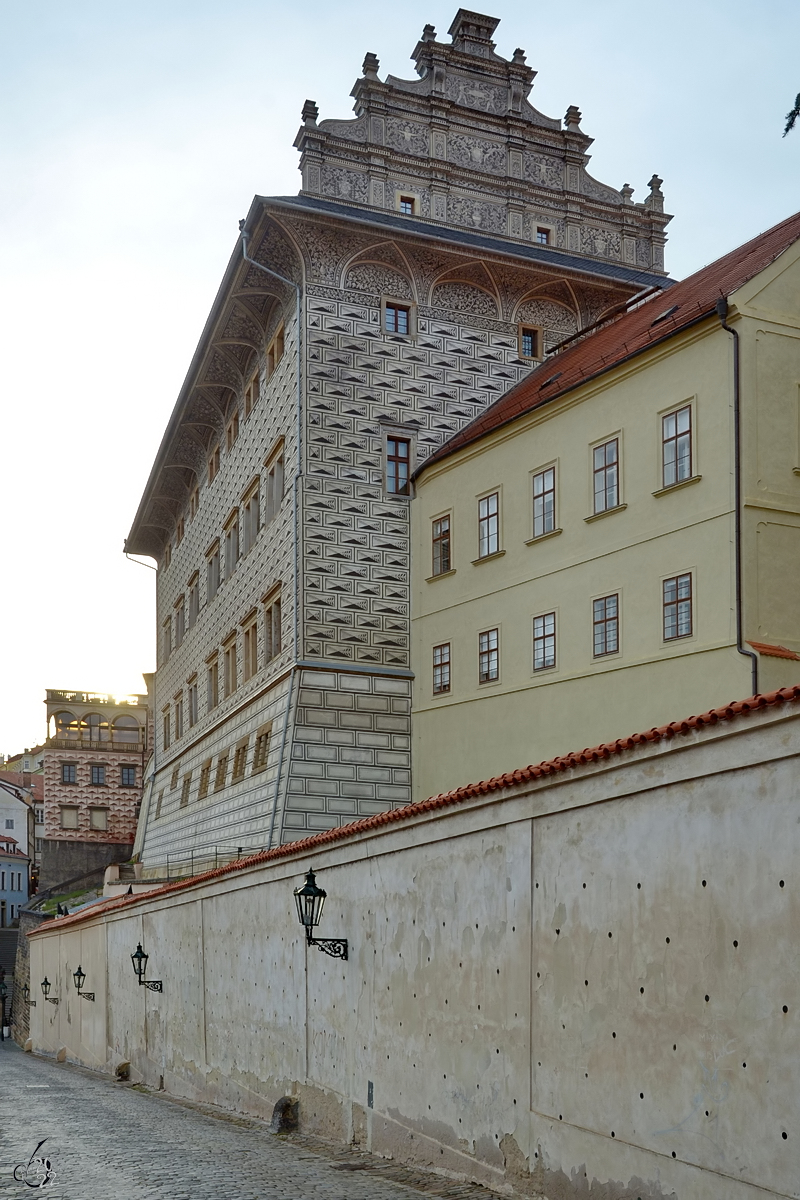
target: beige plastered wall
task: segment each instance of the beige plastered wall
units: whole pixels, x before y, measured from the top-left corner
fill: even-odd
[[[733,340],[713,317],[586,386],[496,431],[421,474],[412,508],[414,560],[412,639],[415,678],[413,719],[414,799],[667,722],[677,713],[698,713],[752,692],[750,661],[736,651],[733,417]],[[730,300],[730,318],[741,337],[742,367],[744,638],[800,648],[800,266],[793,249]],[[693,411],[692,481],[664,491],[661,476],[661,416],[689,403]],[[592,518],[591,447],[614,436],[620,440],[620,509]],[[693,575],[693,636],[664,642],[662,620],[662,579],[688,572]],[[532,475],[553,464],[556,471],[556,534],[533,542]],[[620,652],[593,658],[592,600],[609,594],[619,595]],[[500,556],[478,562],[478,498],[500,492]],[[556,613],[556,668],[533,671],[532,619],[547,612]],[[451,516],[453,572],[431,579],[431,521],[447,512]],[[478,682],[478,635],[491,627],[499,629],[500,677],[495,683]],[[783,687],[797,674],[792,661],[764,657],[760,663],[759,690]],[[448,642],[451,648],[451,690],[442,696],[432,693],[432,647]],[[764,320],[769,305],[795,311]]]
[[[800,1195],[800,1144],[796,1126],[800,1021],[796,993],[799,896],[794,869],[800,847],[797,789],[800,707],[794,702],[523,785],[207,881],[69,925],[53,922],[30,939],[32,981],[47,975],[60,1002],[30,1009],[34,1052],[51,1055],[64,1046],[69,1060],[110,1074],[123,1059],[132,1062],[132,1079],[179,1095],[267,1118],[280,1095],[299,1095],[302,1129],[343,1141],[356,1141],[378,1154],[548,1200],[676,1197],[680,1200],[736,1200]],[[290,894],[310,865],[329,894],[320,935],[348,938],[350,957],[341,963],[303,944]],[[149,955],[148,977],[163,980],[163,994],[137,987],[129,958],[140,939]],[[76,997],[71,974],[81,963],[95,1002]]]

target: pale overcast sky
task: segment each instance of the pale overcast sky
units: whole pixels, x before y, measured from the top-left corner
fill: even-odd
[[[122,548],[166,422],[252,195],[297,193],[299,185],[293,142],[305,98],[317,100],[322,118],[349,116],[351,90],[366,51],[377,53],[384,73],[413,77],[409,56],[426,22],[434,23],[442,40],[458,6],[455,0],[409,0],[395,6],[361,0],[282,2],[263,0],[0,0],[0,333],[3,361],[1,515],[5,570],[0,594],[3,676],[0,692],[0,751],[13,753],[44,738],[44,690],[51,687],[124,693],[143,690],[140,673],[154,667],[153,572],[124,559]],[[654,171],[663,177],[667,210],[675,214],[667,250],[667,270],[679,279],[800,208],[800,129],[782,141],[783,118],[800,88],[800,3],[796,0],[673,0],[669,5],[632,4],[627,0],[573,0],[566,5],[487,0],[488,11],[501,18],[497,50],[507,57],[520,45],[538,74],[531,99],[541,111],[558,118],[574,103],[583,111],[582,129],[595,139],[589,172],[617,188],[629,181],[641,201]]]

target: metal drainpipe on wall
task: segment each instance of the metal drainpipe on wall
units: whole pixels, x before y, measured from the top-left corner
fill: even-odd
[[[298,528],[299,486],[302,473],[302,365],[301,300],[299,284],[262,264],[248,255],[247,251],[250,234],[245,227],[247,223],[243,219],[239,224],[242,243],[243,260],[291,287],[296,291],[296,468],[293,480],[293,546],[294,568],[293,593],[294,658],[299,659],[299,567]],[[291,669],[285,716],[282,732],[267,849],[272,848],[290,714],[297,666],[293,665]]]
[[[722,328],[733,336],[733,391],[734,413],[735,549],[735,592],[737,651],[751,660],[751,677],[752,695],[758,695],[758,657],[755,652],[744,647],[743,636],[742,601],[742,563],[741,542],[742,536],[741,523],[741,465],[740,400],[740,344],[738,331],[727,324],[728,300],[723,296],[716,301],[716,309]]]

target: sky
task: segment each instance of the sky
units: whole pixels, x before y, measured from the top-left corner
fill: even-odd
[[[61,688],[125,694],[144,691],[141,675],[155,663],[154,571],[123,556],[123,546],[168,418],[253,194],[295,194],[300,186],[294,140],[305,98],[318,102],[321,119],[351,115],[350,91],[367,50],[379,55],[380,73],[414,77],[409,56],[427,22],[443,41],[458,5],[451,0],[406,0],[401,7],[357,0],[308,0],[296,5],[259,0],[0,0],[0,515],[4,568],[0,596],[0,752],[15,753],[45,738],[44,689]],[[668,5],[631,5],[628,0],[574,0],[567,6],[487,0],[488,11],[500,18],[496,49],[507,58],[520,45],[538,74],[530,99],[543,113],[561,118],[571,103],[583,110],[582,130],[595,139],[589,173],[616,188],[629,182],[642,202],[652,173],[661,175],[670,223],[666,266],[679,279],[800,209],[800,128],[783,140],[784,117],[800,88],[800,4],[795,0],[674,0]]]

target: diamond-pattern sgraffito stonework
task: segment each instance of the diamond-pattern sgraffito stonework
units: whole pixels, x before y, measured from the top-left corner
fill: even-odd
[[[126,548],[157,559],[159,664],[155,685],[156,736],[137,842],[147,875],[193,870],[410,801],[410,711],[414,672],[409,643],[412,570],[428,574],[430,547],[410,546],[409,514],[414,486],[393,489],[388,463],[400,445],[409,471],[523,377],[539,359],[521,357],[523,327],[533,328],[539,356],[643,290],[669,285],[661,272],[665,214],[657,175],[644,205],[586,176],[587,146],[576,108],[562,122],[541,115],[527,101],[534,75],[520,50],[508,61],[495,54],[491,36],[497,21],[461,11],[445,45],[428,26],[414,52],[419,80],[378,79],[379,60],[369,53],[355,88],[356,118],[319,122],[316,104],[306,101],[299,139],[303,188],[299,196],[254,199],[158,454]]]

